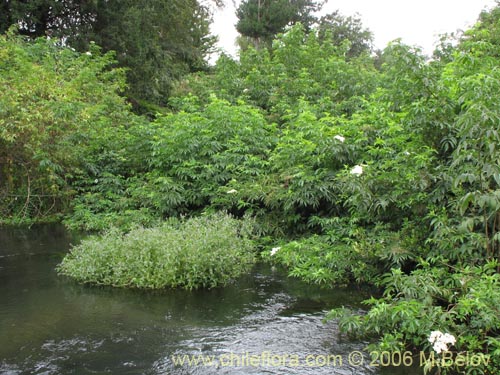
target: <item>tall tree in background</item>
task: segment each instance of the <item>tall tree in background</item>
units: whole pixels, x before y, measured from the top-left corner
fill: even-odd
[[[321,9],[323,2],[319,2],[314,0],[243,0],[235,13],[239,19],[235,27],[242,36],[252,39],[256,45],[269,45],[274,37],[279,33],[283,31],[286,26],[301,22],[307,30],[312,26],[316,19],[313,13]]]
[[[129,68],[127,74],[129,86],[129,96],[140,101],[145,100],[158,104],[164,104],[170,92],[172,84],[184,74],[205,69],[207,65],[205,58],[216,40],[209,35],[210,15],[208,9],[195,0],[99,0],[95,20],[90,33],[79,40],[79,49],[85,48],[85,44],[92,40],[103,47],[105,51],[112,50],[117,51],[117,59],[121,65]]]
[[[48,35],[60,38],[79,51],[86,51],[92,41],[103,47],[104,51],[114,50],[120,66],[128,68],[128,87],[127,94],[135,102],[147,101],[157,104],[164,104],[176,79],[187,73],[207,68],[206,58],[216,39],[210,36],[209,28],[211,17],[209,10],[197,0],[36,0],[32,1],[4,0],[0,6],[0,32],[4,32],[13,24],[17,25],[20,33],[33,38]]]
[[[0,33],[4,33],[11,25],[16,24],[19,29],[19,33],[34,38],[49,35],[68,38],[80,33],[92,24],[95,17],[95,13],[97,4],[97,0],[33,0],[29,1],[17,0],[3,0],[0,4]]]
[[[318,32],[320,40],[324,40],[328,37],[334,45],[342,45],[346,40],[350,42],[350,47],[348,51],[348,57],[357,57],[363,53],[372,51],[373,35],[371,31],[363,27],[361,19],[356,16],[344,16],[337,11],[336,11],[320,18],[318,25]]]
[[[462,41],[486,41],[497,47],[500,46],[500,0],[496,0],[497,6],[489,10],[483,10],[480,15],[477,23],[474,28],[468,30],[462,38]]]

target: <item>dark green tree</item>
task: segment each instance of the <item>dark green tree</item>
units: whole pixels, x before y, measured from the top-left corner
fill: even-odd
[[[209,35],[210,12],[196,0],[99,0],[95,21],[89,33],[78,40],[79,49],[84,49],[86,44],[93,40],[106,51],[114,49],[117,53],[117,59],[121,66],[129,68],[127,74],[129,86],[128,95],[136,101],[144,100],[158,104],[164,104],[175,81],[185,74],[205,69],[207,64],[205,59],[216,39]]]
[[[18,25],[19,33],[34,38],[47,35],[52,35],[60,37],[68,38],[80,33],[85,29],[91,25],[94,18],[97,4],[97,0],[35,0],[31,1],[13,0],[3,0],[0,5],[0,33],[4,33],[12,24]]]
[[[243,0],[236,12],[238,19],[236,27],[238,31],[241,35],[252,39],[259,45],[263,43],[269,45],[276,34],[282,32],[287,25],[292,25],[298,22],[302,23],[307,30],[312,26],[316,19],[313,13],[321,9],[323,3],[312,0]]]
[[[330,39],[334,45],[340,46],[347,41],[351,44],[348,53],[349,57],[355,57],[372,50],[373,36],[371,31],[363,27],[360,17],[354,16],[344,16],[337,11],[322,17],[319,21],[318,26],[318,31],[320,40]]]
[[[206,56],[211,51],[215,38],[210,36],[209,28],[211,17],[208,7],[195,0],[46,0],[24,1],[2,1],[0,8],[0,32],[5,32],[12,24],[17,25],[19,33],[34,38],[47,35],[59,38],[69,45],[82,52],[87,51],[92,42],[102,46],[104,51],[116,50],[116,56],[119,66],[127,68],[128,87],[127,94],[135,104],[147,101],[156,104],[164,104],[174,81],[186,73],[202,70],[207,67]]]

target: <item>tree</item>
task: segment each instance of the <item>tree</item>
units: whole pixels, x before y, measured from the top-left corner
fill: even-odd
[[[174,80],[187,73],[207,68],[206,58],[216,39],[210,36],[209,28],[211,17],[209,9],[197,0],[51,0],[19,1],[2,1],[0,19],[0,32],[4,32],[13,24],[17,25],[19,33],[34,38],[46,35],[56,37],[81,52],[87,51],[92,41],[103,47],[104,52],[115,50],[119,66],[128,68],[127,73],[129,87],[126,94],[135,102],[148,101],[158,104],[165,104]]]
[[[128,67],[127,77],[129,85],[128,95],[138,101],[147,100],[157,104],[164,104],[170,92],[173,82],[185,74],[205,69],[207,65],[205,58],[216,40],[209,35],[210,14],[207,8],[200,5],[197,0],[152,0],[116,0],[104,1],[100,0],[92,30],[77,42],[81,44],[80,50],[92,39],[106,51],[113,50],[117,51],[117,59],[121,66]]]
[[[313,13],[321,9],[323,3],[320,3],[313,0],[243,0],[237,10],[238,22],[236,26],[239,33],[243,36],[251,38],[257,42],[257,44],[263,43],[269,45],[276,34],[282,32],[287,25],[292,25],[298,22],[302,23],[306,29],[309,29],[316,20]]]
[[[500,48],[500,1],[496,0],[497,6],[489,10],[484,10],[479,16],[477,24],[471,29],[465,32],[461,39],[462,47],[469,42],[487,42],[491,44],[491,48],[496,49]],[[500,54],[497,50],[495,53],[498,58]]]
[[[15,24],[18,26],[20,34],[34,38],[47,35],[51,35],[68,38],[77,34],[89,26],[94,18],[97,2],[94,0],[36,0],[31,1],[13,0],[3,1],[0,7],[0,33],[5,32],[11,25]]]
[[[344,16],[339,13],[339,11],[336,11],[323,17],[319,20],[318,29],[320,40],[331,39],[333,44],[339,46],[343,44],[346,40],[350,42],[350,47],[348,53],[349,57],[355,57],[372,50],[373,36],[372,32],[363,27],[361,20],[356,16]]]

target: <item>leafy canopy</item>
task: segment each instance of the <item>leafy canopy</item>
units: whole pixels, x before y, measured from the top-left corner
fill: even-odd
[[[244,0],[240,4],[236,12],[238,19],[236,28],[241,35],[251,38],[258,43],[262,42],[269,45],[274,37],[279,33],[283,32],[286,27],[300,22],[309,30],[316,19],[313,13],[321,9],[322,3],[313,0]]]
[[[206,59],[211,50],[216,39],[210,35],[209,27],[211,20],[209,8],[196,0],[150,0],[146,1],[118,0],[87,0],[83,1],[67,0],[60,1],[52,0],[19,1],[4,1],[0,6],[0,32],[4,32],[12,25],[17,25],[20,33],[33,39],[37,37],[46,36],[58,38],[64,43],[82,52],[87,52],[91,43],[95,42],[102,47],[104,52],[115,51],[118,64],[127,69],[128,95],[138,107],[145,100],[157,104],[165,104],[173,83],[183,75],[193,71],[207,69]]]

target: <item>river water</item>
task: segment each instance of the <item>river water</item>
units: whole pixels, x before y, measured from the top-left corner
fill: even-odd
[[[70,234],[60,225],[47,225],[23,229],[0,229],[0,374],[212,374],[317,374],[368,375],[397,374],[414,375],[422,373],[418,368],[381,368],[370,365],[369,357],[358,357],[367,343],[350,341],[340,336],[335,322],[323,323],[324,315],[330,308],[344,306],[361,309],[360,301],[369,296],[354,289],[323,290],[286,277],[283,273],[266,266],[260,266],[228,287],[206,291],[169,290],[158,292],[119,289],[78,285],[69,279],[57,276],[54,268],[78,237]]]

